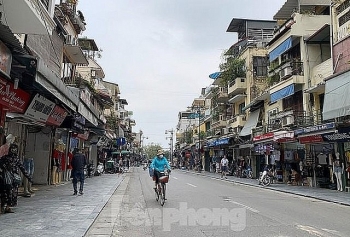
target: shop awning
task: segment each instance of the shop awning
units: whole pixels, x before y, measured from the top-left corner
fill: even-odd
[[[319,93],[324,92],[325,88],[325,84],[326,83],[322,82],[309,88],[304,90],[305,93]]]
[[[269,53],[269,60],[272,61],[274,60],[282,54],[288,50],[292,47],[292,37],[290,37],[287,39],[279,45]]]
[[[65,50],[66,55],[71,63],[76,64],[88,65],[88,62],[80,46],[76,45],[64,45],[64,52]]]
[[[279,90],[271,94],[271,98],[270,99],[271,103],[273,103],[277,101],[287,97],[294,94],[295,92],[295,86],[296,85],[292,84]]]
[[[326,81],[325,90],[325,94],[323,112],[323,119],[328,120],[349,115],[350,115],[350,93],[349,95],[350,87],[350,71],[347,72],[330,79]]]
[[[244,136],[251,135],[251,130],[256,127],[258,120],[260,112],[260,109],[259,109],[250,113],[250,114],[246,123],[240,133],[239,136]]]

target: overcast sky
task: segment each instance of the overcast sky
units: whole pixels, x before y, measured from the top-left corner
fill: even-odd
[[[286,0],[142,0],[100,0],[96,1],[79,1],[77,9],[82,11],[87,24],[82,36],[95,39],[97,46],[103,50],[102,57],[98,61],[107,76],[103,80],[118,83],[121,93],[121,98],[126,99],[128,103],[126,109],[134,112],[132,117],[136,122],[133,132],[143,131],[146,138],[143,144],[157,143],[165,148],[169,148],[169,139],[166,139],[165,130],[175,129],[178,121],[178,112],[183,111],[200,95],[201,89],[209,86],[212,82],[208,75],[218,70],[222,52],[228,48],[237,41],[237,35],[226,31],[232,19],[237,18],[271,20]]]

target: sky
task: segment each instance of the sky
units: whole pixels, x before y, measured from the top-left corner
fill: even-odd
[[[136,123],[132,131],[137,133],[142,130],[144,138],[144,146],[152,143],[161,145],[165,149],[170,147],[169,134],[165,134],[166,130],[175,130],[178,122],[178,113],[187,109],[192,103],[194,99],[199,97],[202,89],[210,85],[214,81],[209,78],[209,74],[217,72],[222,61],[221,54],[237,41],[237,34],[226,31],[232,19],[237,18],[264,20],[272,20],[274,14],[282,7],[286,0],[137,0],[104,0],[92,1],[78,1],[77,9],[83,12],[86,22],[86,29],[80,37],[93,38],[98,46],[102,51],[102,57],[96,60],[105,72],[104,80],[118,84],[120,89],[120,97],[127,100],[128,104],[125,109],[133,112],[132,118]]]

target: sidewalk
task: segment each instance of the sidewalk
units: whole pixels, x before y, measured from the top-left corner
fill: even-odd
[[[258,185],[258,181],[255,179],[240,178],[232,176],[227,176],[227,181],[232,182],[238,184],[251,186],[268,189],[281,192],[288,193],[300,196],[312,198],[323,201],[335,203],[343,205],[350,206],[350,192],[340,192],[336,190],[333,190],[321,188],[315,188],[307,186],[293,186],[285,184],[272,184],[268,187],[264,187],[260,185]],[[216,173],[212,173],[205,171],[199,172],[183,170],[185,172],[189,172],[194,174],[212,178],[221,179],[221,174]]]
[[[84,236],[87,231],[108,201],[126,175],[108,174],[104,174],[101,176],[89,178],[85,180],[84,195],[80,196],[73,196],[72,182],[67,182],[57,186],[36,186],[37,190],[31,198],[19,197],[17,207],[13,209],[16,213],[0,214],[0,236],[9,236],[13,237],[20,236],[30,237],[45,236],[56,237],[60,236],[75,237]]]

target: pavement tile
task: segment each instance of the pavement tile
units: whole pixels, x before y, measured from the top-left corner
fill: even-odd
[[[83,196],[72,196],[73,190],[71,182],[56,186],[36,186],[37,191],[32,197],[28,198],[19,197],[18,206],[14,209],[15,213],[0,215],[0,236],[20,237],[21,236],[31,237],[46,236],[52,237],[59,236],[76,237],[84,235],[101,211],[126,175],[119,176],[111,174],[104,174],[104,175],[87,179]]]

